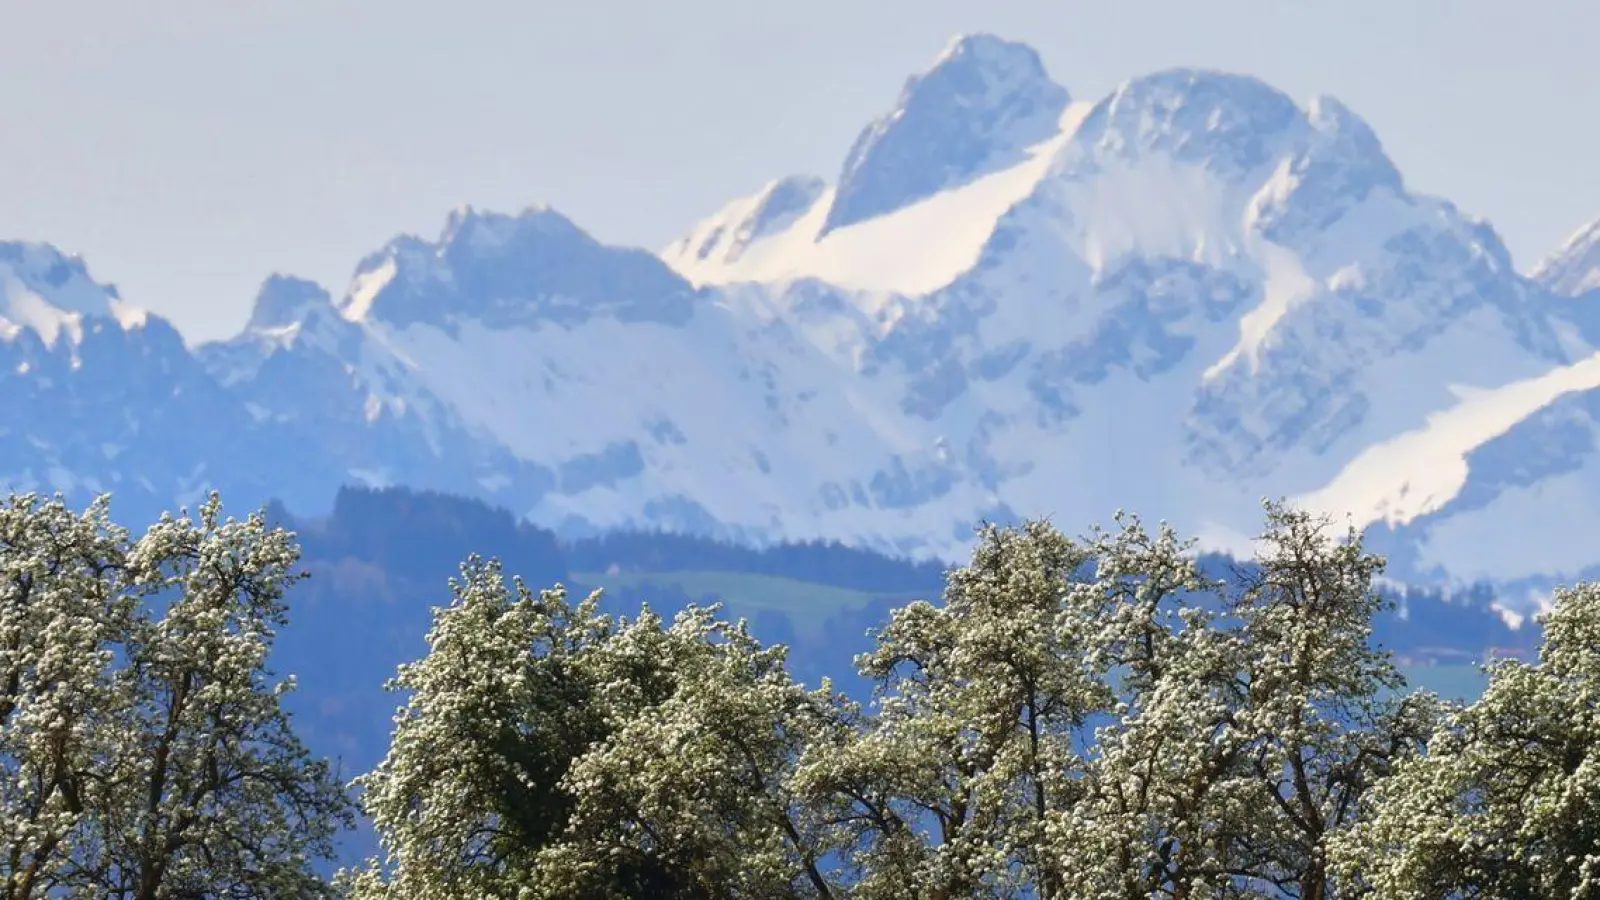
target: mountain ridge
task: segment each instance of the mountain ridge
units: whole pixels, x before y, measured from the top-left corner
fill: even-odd
[[[14,486],[83,491],[145,480],[150,502],[188,498],[204,484],[325,505],[341,484],[404,485],[476,496],[574,536],[621,527],[665,528],[754,542],[835,538],[884,552],[963,559],[975,521],[1043,515],[1086,525],[1123,506],[1163,517],[1224,551],[1246,540],[1263,495],[1287,496],[1374,530],[1406,579],[1539,585],[1600,564],[1574,537],[1545,536],[1537,565],[1491,551],[1495,523],[1534,528],[1545,488],[1584,498],[1600,492],[1599,318],[1584,301],[1600,267],[1582,233],[1529,278],[1517,272],[1494,230],[1445,201],[1411,193],[1371,127],[1332,97],[1300,104],[1258,79],[1201,69],[1172,69],[1131,80],[1097,101],[1074,100],[1025,46],[982,34],[958,39],[856,140],[833,186],[811,175],[779,178],[693,227],[661,253],[607,246],[547,206],[507,215],[459,208],[434,239],[401,235],[361,261],[342,294],[282,274],[267,279],[241,334],[182,353],[151,337],[164,363],[120,358],[179,395],[210,398],[182,415],[222,423],[215,440],[100,459],[46,453],[19,416],[0,443],[0,476]],[[68,418],[86,445],[127,445],[104,416]],[[51,356],[38,328],[13,325],[0,353]],[[91,315],[108,334],[167,333],[168,324]],[[44,256],[25,267],[30,284],[78,277]],[[50,372],[85,398],[113,395],[104,383],[72,388],[69,361]],[[20,359],[2,371],[40,391],[40,376]],[[263,461],[274,447],[293,447],[293,462]]]

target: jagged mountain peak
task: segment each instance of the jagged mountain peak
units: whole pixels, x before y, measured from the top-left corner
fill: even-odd
[[[981,67],[983,71],[994,76],[1016,81],[1044,77],[1045,69],[1039,54],[1030,46],[1025,43],[1009,40],[989,32],[969,32],[954,35],[938,55],[925,78],[937,72],[954,67],[967,66]]]
[[[1201,164],[1226,178],[1237,178],[1252,174],[1275,159],[1286,144],[1300,137],[1307,126],[1305,113],[1289,96],[1257,78],[1208,69],[1176,68],[1132,79],[1095,105],[1078,130],[1075,142],[1105,155],[1112,154],[1131,160],[1150,155],[1165,155],[1180,163]]]
[[[1217,261],[1237,254],[1242,218],[1248,212],[1270,239],[1325,227],[1379,188],[1403,195],[1400,175],[1365,122],[1333,98],[1319,97],[1303,109],[1280,91],[1255,78],[1190,67],[1130,80],[1099,102],[1075,102],[1061,112],[1046,139],[1027,146],[1004,165],[943,186],[890,212],[829,232],[826,221],[848,203],[846,186],[830,192],[814,179],[787,179],[727,205],[662,252],[663,259],[696,283],[778,282],[812,276],[856,292],[920,295],[940,289],[976,266],[993,248],[1010,246],[1012,230],[1003,223],[1010,210],[1057,185],[1077,181],[1078,187],[1043,202],[1057,208],[1046,216],[1081,239],[1068,242],[1096,270],[1154,236],[1163,251]],[[884,167],[896,178],[938,184],[940,141],[936,136],[908,142],[918,156]],[[949,59],[984,55],[987,41],[952,44]],[[801,202],[779,204],[785,215],[769,215],[770,201],[786,189]],[[892,115],[868,130],[869,137],[905,121]],[[1204,168],[1210,175],[1197,179],[1178,170]],[[1243,208],[1260,189],[1254,212]],[[1037,58],[1025,47],[1016,51],[1023,59]]]
[[[459,206],[449,214],[436,244],[441,255],[462,252],[489,255],[501,253],[517,242],[541,238],[592,239],[569,218],[544,204],[533,204],[514,214],[480,210],[470,205]]]
[[[752,243],[794,226],[799,219],[813,211],[828,194],[827,183],[817,176],[797,175],[771,181],[756,193],[733,201],[705,220],[663,252],[663,257],[693,271],[705,266],[737,264]]]
[[[1566,360],[1532,291],[1511,271],[1494,231],[1439,200],[1410,195],[1371,127],[1340,102],[1323,96],[1303,106],[1260,79],[1203,69],[1174,69],[1129,81],[1098,103],[1074,105],[1022,162],[942,189],[904,208],[816,239],[814,216],[749,248],[739,265],[667,255],[703,284],[766,284],[771,303],[817,343],[967,460],[965,473],[1020,511],[1042,496],[1089,516],[1123,492],[1136,503],[1207,494],[1208,515],[1269,490],[1294,495],[1330,482],[1355,453],[1402,433],[1455,403],[1463,385],[1496,389]],[[1079,469],[1169,471],[1172,479],[1100,492],[1057,480],[1023,448],[1048,445],[1081,456]],[[1145,403],[1171,428],[1169,438],[1151,438],[1151,459],[1098,458],[1091,435],[1111,430]],[[817,305],[795,304],[793,287],[808,277],[857,293]],[[754,199],[696,230],[703,236],[739,221]],[[1348,480],[1339,484],[1337,503],[1349,502]]]
[[[1600,219],[1581,228],[1565,241],[1560,249],[1540,263],[1530,277],[1557,294],[1575,297],[1600,289]]]
[[[1377,193],[1385,192],[1398,204],[1409,203],[1402,176],[1367,123],[1334,98],[1323,96],[1315,98],[1304,112],[1304,128],[1294,128],[1301,138],[1277,160],[1277,167],[1253,199],[1250,220],[1259,233],[1275,242],[1297,245],[1322,235],[1332,224]],[[1442,204],[1439,211],[1459,220],[1465,228],[1471,225],[1452,208]],[[1497,245],[1498,239],[1489,233],[1488,244]]]
[[[1303,107],[1279,89],[1255,77],[1211,69],[1189,67],[1171,69],[1128,80],[1088,111],[1066,155],[1073,163],[1091,159],[1095,168],[1113,158],[1132,164],[1153,157],[1204,168],[1228,183],[1240,184],[1268,179],[1272,167],[1286,165],[1289,179],[1298,183],[1311,177],[1348,194],[1345,199],[1361,200],[1376,187],[1403,192],[1403,179],[1370,125],[1336,98],[1322,94]],[[1324,193],[1317,202],[1333,202],[1336,198]]]
[[[32,242],[0,242],[0,264],[7,280],[21,285],[38,294],[61,312],[92,316],[111,315],[110,301],[117,299],[116,288],[94,282],[82,257],[65,254],[51,244]]]
[[[113,319],[124,329],[143,326],[147,319],[146,312],[122,302],[114,286],[95,282],[81,257],[65,254],[50,244],[30,242],[0,242],[0,337],[13,337],[25,330],[34,333],[47,345],[54,345],[64,333],[75,342],[80,339],[84,320]]]
[[[1086,526],[1119,505],[1161,515],[1210,542],[1255,525],[1261,494],[1313,500],[1328,513],[1412,528],[1436,548],[1416,556],[1450,571],[1483,555],[1486,529],[1568,518],[1588,528],[1588,509],[1549,508],[1550,496],[1584,498],[1600,477],[1600,363],[1549,311],[1549,293],[1513,271],[1494,232],[1443,201],[1409,194],[1370,126],[1333,99],[1300,105],[1257,79],[1200,69],[1173,69],[1130,81],[1099,102],[1071,104],[1029,48],[983,35],[957,39],[858,142],[838,188],[798,175],[730,204],[663,255],[608,246],[547,206],[506,214],[459,207],[429,237],[399,236],[362,262],[336,305],[314,284],[282,276],[267,280],[245,335],[202,350],[211,378],[184,368],[184,347],[84,330],[83,363],[31,341],[0,342],[0,387],[30,386],[38,402],[13,406],[0,430],[45,442],[0,441],[5,472],[68,489],[73,474],[109,471],[167,498],[197,489],[202,464],[265,472],[258,481],[310,496],[339,481],[408,484],[493,497],[540,522],[572,531],[633,523],[752,539],[832,537],[900,552],[962,558],[975,520],[1046,514]],[[226,412],[214,380],[234,403],[230,428],[249,442],[188,449],[139,436],[183,433]],[[0,275],[42,297],[56,259],[34,249],[27,265],[0,262]],[[50,434],[40,424],[90,394],[102,401]],[[268,473],[263,464],[282,447],[309,447],[305,458]],[[211,399],[181,420],[163,417],[174,396]],[[1578,538],[1556,536],[1578,564],[1597,559]],[[1538,573],[1511,559],[1491,572],[1496,579]],[[135,403],[121,392],[130,371],[148,375]],[[1511,453],[1489,445],[1523,427]],[[1600,242],[1594,234],[1568,246],[1575,254]]]
[[[908,79],[894,108],[862,131],[847,155],[822,233],[894,211],[934,193],[1019,161],[1027,148],[1053,136],[1071,99],[1067,90],[1050,79],[1037,53],[1030,47],[983,33],[955,38],[928,71]]]
[[[1374,130],[1367,121],[1332,96],[1322,95],[1314,99],[1309,108],[1309,116],[1312,126],[1339,146],[1346,149],[1350,156],[1361,159],[1373,168],[1383,170],[1385,179],[1392,181],[1396,188],[1403,188],[1404,179]]]
[[[424,323],[449,327],[464,319],[474,319],[492,327],[543,320],[569,322],[607,313],[621,317],[681,321],[690,313],[694,289],[655,255],[643,250],[604,245],[565,216],[545,206],[532,206],[515,215],[480,211],[465,206],[451,213],[436,242],[403,235],[363,260],[338,308],[347,320],[381,322],[397,328]]]
[[[1381,143],[1368,122],[1335,97],[1325,94],[1314,97],[1307,107],[1307,116],[1313,127],[1366,153],[1383,154]]]
[[[266,279],[259,290],[247,326],[248,331],[286,327],[302,322],[312,311],[332,310],[332,300],[328,291],[316,282],[289,275],[275,273]]]
[[[1322,162],[1337,158],[1347,169],[1362,171],[1370,185],[1386,187],[1397,192],[1404,190],[1404,179],[1384,148],[1376,133],[1365,120],[1334,97],[1320,94],[1311,101],[1306,110],[1307,121],[1314,134],[1310,144]]]

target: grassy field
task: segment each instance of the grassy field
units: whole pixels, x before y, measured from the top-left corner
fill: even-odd
[[[878,597],[891,596],[768,575],[723,571],[683,571],[606,574],[602,573],[571,573],[575,583],[611,588],[678,588],[696,600],[708,595],[720,599],[734,616],[752,617],[762,611],[775,611],[787,616],[798,634],[818,636],[828,619],[841,611],[863,607]]]
[[[595,573],[571,573],[573,582],[618,589],[655,587],[680,589],[694,599],[712,595],[724,602],[732,616],[753,617],[764,610],[786,614],[798,635],[821,638],[826,620],[845,610],[863,607],[881,594],[768,575],[723,571],[685,571],[681,572]],[[1463,664],[1427,664],[1401,667],[1411,687],[1430,690],[1448,699],[1470,701],[1480,695],[1487,681],[1476,667]],[[909,594],[899,599],[908,601],[915,598]]]

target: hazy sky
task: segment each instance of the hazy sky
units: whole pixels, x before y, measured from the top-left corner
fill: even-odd
[[[0,238],[47,240],[86,257],[96,278],[118,284],[125,298],[172,318],[192,341],[227,335],[241,326],[258,283],[273,270],[312,277],[340,293],[358,259],[401,231],[435,236],[448,210],[463,203],[504,211],[548,201],[604,240],[658,248],[705,213],[779,175],[806,171],[833,177],[855,132],[892,103],[906,75],[925,67],[954,33],[983,30],[1030,42],[1076,99],[1095,99],[1130,77],[1177,65],[1202,65],[1260,76],[1302,101],[1332,93],[1369,120],[1414,189],[1445,196],[1497,226],[1525,269],[1600,210],[1600,86],[1594,52],[1600,8],[1593,0],[1197,0],[1073,2],[1058,0],[445,0],[0,0]]]

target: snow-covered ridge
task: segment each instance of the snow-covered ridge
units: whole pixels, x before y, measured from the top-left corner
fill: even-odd
[[[532,206],[513,216],[463,208],[452,213],[438,239],[430,242],[414,236],[399,237],[360,263],[347,294],[336,304],[344,318],[353,322],[382,322],[399,329],[414,323],[441,324],[460,319],[475,319],[500,325],[538,320],[575,321],[598,315],[613,315],[628,319],[683,320],[694,302],[692,287],[654,255],[641,249],[606,247],[563,215],[543,206]]]
[[[1359,524],[1404,525],[1440,509],[1456,497],[1467,483],[1469,455],[1564,395],[1600,388],[1600,352],[1579,362],[1534,377],[1492,389],[1452,387],[1460,399],[1453,407],[1427,416],[1424,426],[1362,450],[1327,486],[1295,499],[1304,507],[1344,517],[1349,514]]]
[[[202,479],[302,498],[328,497],[339,483],[403,484],[480,496],[572,534],[628,525],[693,530],[744,540],[833,538],[909,555],[963,558],[977,521],[1044,515],[1075,531],[1124,506],[1226,545],[1257,528],[1261,495],[1292,497],[1399,535],[1398,577],[1475,572],[1504,521],[1529,530],[1555,496],[1600,498],[1600,324],[1575,314],[1586,306],[1516,272],[1493,230],[1442,200],[1411,194],[1374,133],[1357,115],[1328,97],[1301,104],[1256,79],[1186,68],[1133,79],[1101,99],[1071,104],[1029,48],[977,35],[957,40],[842,157],[838,183],[789,176],[726,206],[660,254],[604,244],[545,206],[509,215],[459,208],[435,237],[399,236],[360,262],[342,293],[283,276],[267,279],[245,332],[189,356],[175,340],[144,340],[160,328],[113,334],[120,302],[53,250],[0,250],[0,327],[42,338],[0,343],[0,385],[21,401],[0,427],[28,439],[0,443],[0,473],[23,485],[141,484],[153,498],[188,496]],[[1550,552],[1496,559],[1496,579],[1552,578],[1600,561],[1583,537],[1600,528],[1600,504],[1569,504],[1570,534],[1540,535]],[[83,323],[82,364],[38,348]],[[118,448],[86,462],[77,446]]]
[[[36,243],[0,242],[0,337],[11,339],[28,329],[48,346],[54,346],[64,334],[71,343],[81,341],[84,319],[105,319],[115,321],[123,329],[141,327],[146,321],[146,312],[121,301],[114,288],[94,282],[81,258],[67,256],[49,245]]]
[[[1576,231],[1558,251],[1541,262],[1531,274],[1532,278],[1559,294],[1575,297],[1600,288],[1600,219]]]
[[[909,79],[894,107],[863,130],[848,153],[819,235],[895,211],[923,198],[1019,161],[1027,150],[1057,132],[1057,121],[1071,99],[1066,89],[1050,80],[1037,53],[1032,48],[987,34],[973,34],[953,39],[928,71]]]
[[[735,201],[719,213],[697,224],[687,235],[662,252],[662,258],[683,276],[698,284],[775,283],[801,278],[815,278],[848,290],[914,296],[939,291],[976,264],[1003,214],[1032,194],[1093,104],[1076,104],[1065,109],[1055,134],[1023,151],[1021,162],[879,216],[823,233],[835,195],[833,188],[822,190],[801,214],[782,227],[754,233],[747,223],[760,214],[774,185],[751,197]]]
[[[1411,522],[1446,509],[1472,452],[1563,394],[1583,390],[1588,364],[1562,369],[1585,345],[1539,314],[1538,288],[1518,279],[1493,231],[1436,199],[1412,196],[1367,123],[1330,97],[1301,105],[1254,78],[1183,68],[1131,80],[1100,101],[1071,105],[1050,137],[1025,149],[1022,161],[832,232],[825,228],[832,195],[823,193],[786,228],[749,239],[764,195],[738,200],[663,252],[663,258],[699,285],[765,284],[775,298],[763,309],[796,320],[819,349],[877,381],[884,400],[929,420],[930,438],[941,448],[965,447],[997,484],[995,502],[1022,514],[1069,509],[1074,518],[1104,517],[1097,498],[1161,499],[1161,513],[1216,535],[1246,532],[1260,494],[1292,495],[1353,515],[1358,524]],[[1141,470],[1140,485],[1087,492],[1050,474],[1033,448],[1057,446],[1056,459],[1098,459],[1074,448],[1129,415],[1171,426],[1121,463]],[[1453,409],[1468,382],[1501,399],[1487,413]],[[1156,305],[1157,292],[1214,297],[1212,312]],[[1053,426],[1026,425],[1030,403],[1043,403]],[[1420,501],[1417,471],[1445,480]],[[875,372],[885,362],[900,374],[893,380]],[[843,291],[835,301],[817,282]]]

